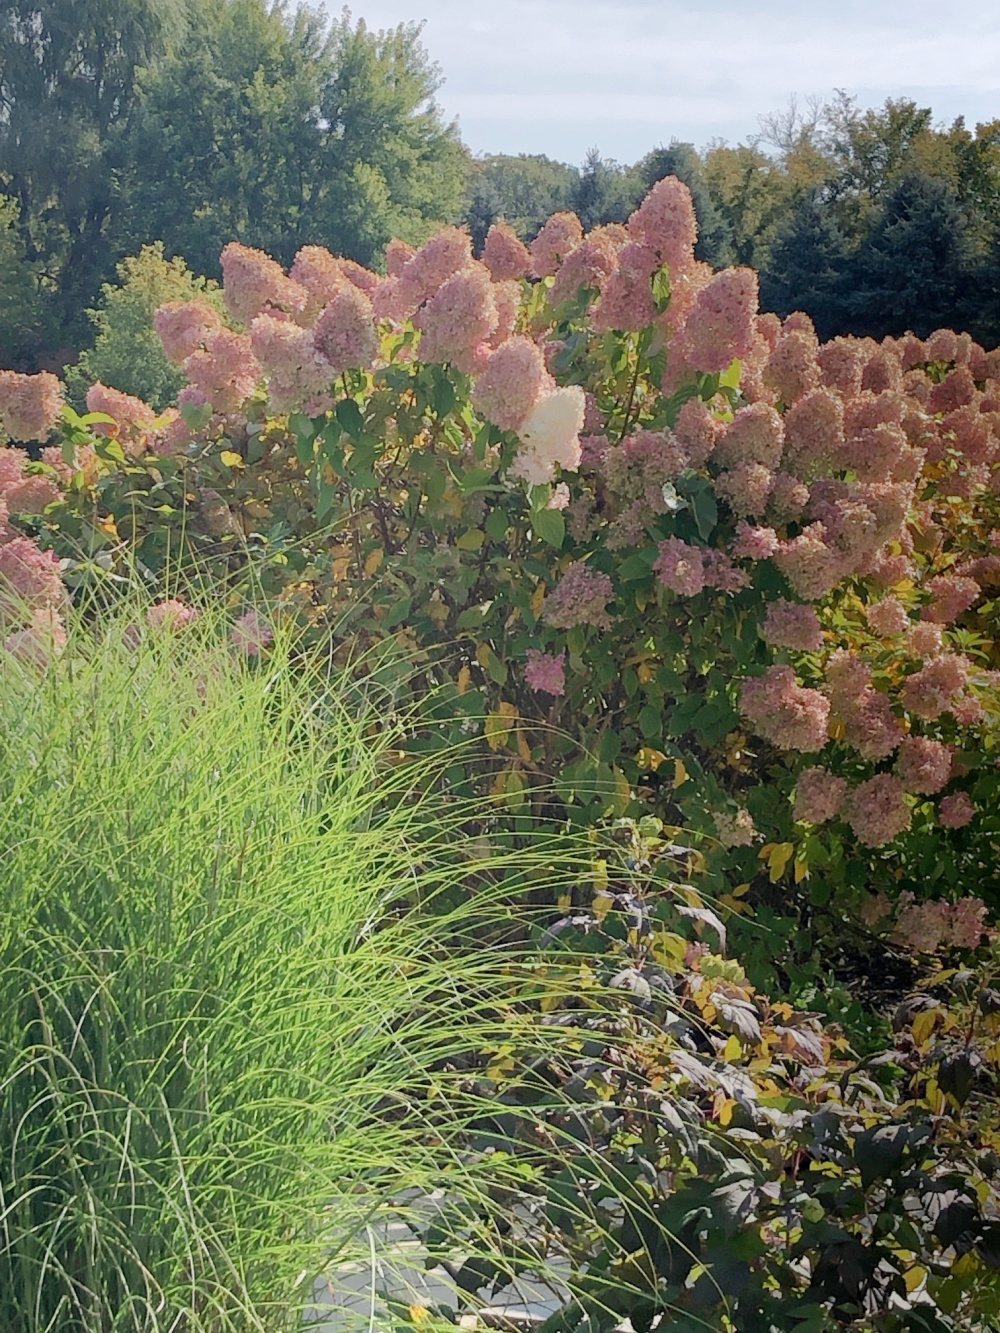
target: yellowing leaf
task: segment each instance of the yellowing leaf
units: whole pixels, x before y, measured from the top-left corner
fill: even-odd
[[[466,663],[460,670],[457,679],[457,691],[459,695],[463,695],[468,690],[471,680],[471,672],[470,668]]]
[[[532,613],[536,619],[540,616],[545,595],[545,586],[544,582],[539,582],[531,596],[530,605]]]
[[[790,843],[780,843],[773,846],[768,856],[767,861],[770,881],[775,884],[782,878],[788,863],[794,852],[794,845]]]
[[[903,1276],[905,1285],[907,1292],[911,1294],[925,1283],[929,1275],[928,1270],[918,1265],[915,1265],[907,1269]]]
[[[641,747],[637,753],[636,758],[637,765],[642,769],[655,772],[667,757],[663,752],[651,747]]]
[[[469,529],[457,538],[455,544],[458,549],[472,551],[479,550],[483,545],[485,541],[485,533],[480,529]]]
[[[672,786],[675,791],[688,780],[688,773],[684,764],[680,759],[674,759],[674,774]]]
[[[731,892],[732,897],[737,898],[743,897],[750,891],[751,885],[748,881],[734,887]]]
[[[245,464],[241,455],[231,450],[223,450],[219,456],[222,463],[229,467],[241,467]]]
[[[723,1059],[727,1062],[731,1063],[740,1060],[743,1054],[742,1046],[738,1036],[734,1033],[729,1036],[726,1042],[723,1052]]]
[[[595,918],[599,923],[603,922],[614,905],[614,897],[603,891],[598,891],[594,896],[592,905]]]
[[[366,576],[370,576],[374,574],[382,564],[384,557],[384,551],[380,548],[375,548],[365,559],[363,568]]]
[[[942,1015],[940,1009],[934,1008],[919,1012],[914,1019],[912,1025],[912,1033],[914,1042],[919,1046],[923,1045],[933,1033]]]
[[[809,870],[807,861],[800,856],[795,857],[793,871],[795,884],[799,884],[809,878]]]
[[[517,710],[514,704],[507,702],[501,702],[496,710],[487,717],[484,728],[486,739],[491,750],[495,751],[506,744],[514,721],[517,716]]]

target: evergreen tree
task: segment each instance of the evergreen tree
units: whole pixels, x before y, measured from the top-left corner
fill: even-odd
[[[624,223],[641,200],[642,190],[637,179],[611,159],[604,159],[596,147],[589,150],[573,194],[571,208],[578,214],[585,230],[607,223]]]
[[[683,181],[690,189],[698,222],[698,242],[696,246],[696,257],[718,268],[734,262],[733,238],[731,228],[713,202],[701,159],[692,144],[673,140],[669,146],[656,148],[638,163],[634,170],[643,194],[659,180],[672,175]]]
[[[942,326],[961,327],[969,320],[976,258],[965,217],[952,190],[946,182],[919,174],[903,177],[889,193],[848,268],[848,332],[880,338],[910,329],[921,337]]]
[[[850,253],[850,249],[829,206],[815,193],[800,202],[785,230],[780,233],[771,248],[767,267],[761,274],[761,306],[784,317],[794,310],[803,310],[811,316],[822,340],[844,332]]]
[[[531,240],[551,213],[571,209],[580,173],[577,169],[541,155],[508,155],[496,154],[473,160],[470,166],[467,204],[464,219],[470,230],[477,249],[481,248],[491,225],[502,217],[522,238]]]

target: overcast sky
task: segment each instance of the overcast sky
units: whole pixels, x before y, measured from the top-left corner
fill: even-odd
[[[577,163],[596,144],[604,155],[627,163],[674,137],[701,145],[718,136],[736,142],[757,128],[757,115],[784,107],[792,94],[828,96],[836,87],[857,95],[864,105],[880,104],[888,96],[908,95],[933,109],[936,120],[948,122],[963,113],[969,125],[1000,116],[1000,3],[996,0],[967,0],[942,6],[940,0],[622,0],[352,0],[352,12],[376,29],[411,20],[426,20],[423,41],[446,78],[437,99],[448,114],[459,118],[462,135],[474,152],[531,152]]]

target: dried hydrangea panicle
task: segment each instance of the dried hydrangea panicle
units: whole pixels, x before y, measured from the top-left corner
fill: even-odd
[[[765,618],[760,627],[760,635],[767,642],[775,646],[801,651],[818,651],[824,644],[822,626],[813,607],[783,599],[768,603]]]
[[[815,766],[803,770],[798,776],[793,814],[794,819],[816,824],[820,824],[835,818],[840,812],[848,787],[847,781],[823,768]]]
[[[235,320],[247,325],[257,315],[269,308],[292,314],[300,312],[306,307],[309,295],[303,286],[286,275],[280,264],[260,250],[245,246],[237,242],[231,242],[223,248],[220,259],[223,272],[223,289],[227,308]]]
[[[525,682],[529,688],[537,692],[544,692],[557,697],[565,694],[565,651],[558,654],[551,654],[535,649],[529,648],[526,655],[527,659],[524,674]]]
[[[332,376],[330,367],[315,347],[311,331],[286,319],[277,319],[265,313],[254,318],[250,327],[251,347],[267,378],[270,407],[279,414],[300,409],[304,403],[328,389]]]
[[[511,467],[511,474],[534,484],[544,484],[554,480],[556,466],[572,471],[578,470],[581,454],[579,435],[585,414],[585,394],[579,386],[558,388],[536,401],[517,431],[521,445]]]
[[[681,273],[694,263],[694,246],[697,239],[697,221],[691,193],[688,187],[675,176],[667,176],[654,184],[638,208],[628,219],[628,231],[635,240],[656,252],[659,263],[668,265],[671,275]]]
[[[0,370],[0,425],[11,439],[23,443],[36,442],[45,444],[58,422],[63,406],[63,390],[59,379],[48,371],[29,376],[7,370]]]
[[[702,591],[705,585],[704,553],[702,549],[689,544],[674,535],[659,544],[658,556],[652,567],[662,584],[667,588],[683,596],[693,596]]]
[[[532,263],[532,275],[538,278],[553,276],[563,260],[583,240],[583,229],[579,217],[573,212],[559,212],[552,215],[545,223],[529,247]]]
[[[762,403],[756,403],[737,411],[732,421],[724,427],[713,454],[713,460],[721,469],[730,469],[746,463],[758,463],[769,469],[775,469],[781,460],[785,436],[785,427],[781,417],[772,406]]]
[[[942,742],[930,738],[908,735],[901,741],[896,762],[896,774],[908,792],[925,795],[935,794],[945,786],[951,777],[953,756],[951,748]]]
[[[847,796],[844,811],[847,823],[863,845],[872,849],[887,845],[908,828],[911,822],[911,810],[905,799],[904,789],[898,779],[887,773],[880,773],[855,787]]]
[[[943,827],[954,828],[961,828],[968,824],[975,816],[975,807],[967,792],[959,792],[954,794],[943,797],[939,804],[938,813],[939,821]]]
[[[657,315],[653,300],[651,280],[658,267],[656,255],[650,248],[632,242],[619,253],[617,266],[604,283],[601,298],[593,309],[592,320],[595,332],[637,332],[649,326]]]
[[[605,607],[614,596],[613,583],[609,576],[591,568],[585,561],[575,561],[568,566],[554,588],[544,599],[542,619],[556,629],[570,629],[580,624],[606,630],[611,628],[611,618]]]
[[[704,400],[698,396],[686,400],[680,409],[674,429],[675,436],[687,453],[690,467],[697,469],[702,467],[711,455],[724,429],[724,423],[713,416]]]
[[[759,836],[752,816],[748,810],[741,807],[734,812],[730,811],[713,813],[713,819],[719,841],[726,849],[752,845]]]
[[[179,365],[204,343],[206,335],[212,330],[221,327],[221,319],[217,310],[205,301],[196,299],[185,301],[172,301],[160,306],[154,314],[154,326],[169,360]]]
[[[533,342],[525,337],[513,336],[503,343],[492,353],[485,368],[475,381],[472,398],[476,410],[502,430],[517,430],[524,422],[537,402],[555,390],[555,382],[546,370],[542,350]]]
[[[740,709],[756,732],[780,749],[812,754],[826,745],[830,703],[819,691],[798,685],[792,667],[778,665],[768,668],[761,676],[744,679],[740,694]]]
[[[619,445],[605,451],[602,462],[604,480],[609,490],[625,508],[612,521],[608,530],[608,544],[612,549],[642,541],[644,531],[653,520],[668,509],[666,485],[674,481],[685,469],[688,459],[683,448],[669,430],[657,431],[640,430],[622,440]]]
[[[449,363],[465,373],[474,373],[485,368],[490,355],[489,338],[498,325],[498,313],[489,272],[483,265],[473,261],[445,281],[414,317],[414,325],[421,333],[419,356],[426,363]]]
[[[490,271],[494,281],[518,280],[527,276],[531,267],[532,255],[505,220],[499,220],[489,228],[481,257],[482,261]]]
[[[755,321],[759,297],[757,273],[748,268],[729,268],[721,271],[698,294],[691,312],[677,338],[677,350],[686,362],[699,371],[717,373],[727,369],[734,359],[746,357],[753,351],[756,335]]]
[[[312,331],[313,344],[328,366],[330,379],[350,369],[369,369],[374,365],[379,349],[378,333],[375,326],[372,302],[365,293],[352,285],[337,292],[320,315]]]
[[[183,363],[189,383],[179,396],[179,403],[189,402],[208,404],[218,413],[236,412],[253,393],[262,376],[261,368],[253,352],[249,335],[235,333],[227,329],[212,330],[206,335],[204,348],[196,351]]]
[[[893,932],[894,941],[916,954],[933,954],[942,948],[948,941],[951,923],[950,905],[943,901],[935,900],[917,903],[911,891],[904,890],[897,902],[899,912]]]

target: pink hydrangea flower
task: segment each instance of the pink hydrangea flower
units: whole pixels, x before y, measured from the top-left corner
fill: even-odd
[[[525,681],[529,688],[556,696],[562,696],[565,692],[565,651],[558,654],[549,654],[540,650],[528,648],[527,653],[527,661],[524,672]]]
[[[868,359],[865,344],[854,337],[838,337],[821,345],[816,354],[822,384],[838,391],[844,399],[854,398],[860,391],[863,372]]]
[[[948,413],[975,400],[977,391],[971,372],[967,366],[957,366],[940,382],[935,384],[932,388],[928,405],[930,411],[934,413]]]
[[[717,588],[724,593],[736,593],[748,587],[751,581],[746,571],[737,566],[725,552],[716,549],[708,548],[703,552],[704,574],[705,586]]]
[[[659,263],[668,265],[672,276],[690,268],[694,262],[694,247],[697,237],[697,222],[690,189],[676,177],[669,176],[655,183],[636,211],[632,213],[628,221],[628,230],[633,238],[656,253]]]
[[[233,621],[230,633],[230,641],[240,651],[250,656],[259,655],[273,640],[274,636],[272,630],[255,609],[251,608]]]
[[[566,256],[557,273],[550,294],[551,304],[557,305],[576,296],[581,287],[601,292],[607,280],[617,267],[620,247],[615,243],[615,238],[608,228],[597,228],[586,236],[580,244]]]
[[[758,275],[750,268],[729,268],[721,271],[698,294],[693,307],[676,341],[676,350],[687,363],[698,370],[710,373],[724,371],[734,359],[749,356],[754,348],[756,333],[754,321],[758,303]]]
[[[760,630],[761,637],[771,645],[802,651],[818,651],[824,644],[822,628],[815,610],[810,606],[779,599],[768,604],[765,618]]]
[[[762,676],[745,679],[741,688],[740,708],[757,733],[781,749],[809,753],[819,751],[826,743],[830,703],[819,691],[799,686],[791,666],[771,666]]]
[[[947,943],[951,925],[950,904],[940,901],[915,902],[912,892],[904,891],[899,898],[899,912],[893,934],[895,941],[917,954],[934,954]]]
[[[497,324],[487,341],[491,349],[495,349],[514,335],[520,311],[521,290],[518,282],[511,280],[492,283],[492,292],[497,312]]]
[[[406,318],[443,286],[447,281],[472,263],[471,240],[467,232],[456,227],[444,227],[418,248],[396,276],[397,288],[396,319]]]
[[[516,430],[522,425],[537,402],[556,388],[555,382],[546,370],[542,351],[534,342],[521,336],[513,336],[493,352],[484,370],[475,381],[472,398],[476,410],[503,430]]]
[[[812,523],[793,539],[780,542],[774,556],[775,561],[796,594],[807,600],[815,600],[828,594],[844,574],[843,557],[826,543],[826,529],[822,523]]]
[[[651,279],[658,267],[656,255],[650,248],[632,242],[619,253],[617,266],[604,282],[601,298],[593,309],[592,320],[596,332],[623,331],[639,331],[651,324],[656,314],[652,293]]]
[[[730,552],[736,559],[747,559],[758,561],[768,558],[774,554],[780,543],[774,528],[763,526],[753,526],[741,520],[737,523],[735,536]]]
[[[795,819],[817,824],[823,823],[836,817],[840,811],[846,794],[848,785],[846,780],[821,767],[810,767],[800,773],[797,780],[795,801],[793,814]]]
[[[951,906],[951,942],[955,948],[974,949],[979,947],[986,929],[987,908],[983,900],[977,897],[963,897]]]
[[[6,540],[8,535],[6,521],[10,513],[42,513],[48,505],[61,499],[61,491],[51,478],[44,475],[27,473],[28,454],[23,450],[15,447],[0,447],[0,502],[2,506],[0,517],[0,540]],[[61,449],[55,448],[54,453],[58,455],[61,463]],[[48,450],[43,450],[43,459],[47,453],[51,459],[52,453]]]
[[[767,509],[774,483],[774,474],[761,464],[747,463],[722,473],[716,478],[714,487],[716,495],[725,500],[734,514],[742,517],[760,518]]]
[[[495,281],[518,280],[528,275],[532,261],[531,254],[510,226],[505,221],[501,220],[491,226],[487,235],[481,258]]]
[[[484,369],[490,353],[489,340],[498,323],[498,313],[488,270],[482,264],[471,263],[447,279],[430,298],[414,318],[414,325],[421,333],[419,352],[421,360],[430,363],[451,363],[466,374]]]
[[[809,489],[802,481],[786,472],[780,470],[774,474],[770,494],[768,498],[768,511],[772,522],[782,524],[798,521],[802,516],[809,501]]]
[[[950,624],[961,614],[972,606],[981,594],[980,585],[972,578],[950,575],[943,575],[930,579],[924,586],[932,595],[931,603],[922,608],[921,619],[938,624]]]
[[[683,596],[692,596],[702,591],[705,585],[704,555],[702,549],[688,544],[674,535],[659,544],[659,555],[652,567],[665,587]]]
[[[44,551],[32,540],[26,537],[15,537],[0,546],[0,619],[7,619],[20,613],[62,604],[65,596],[58,559],[52,551]]]
[[[271,409],[282,414],[300,409],[304,403],[327,390],[333,377],[329,363],[317,351],[311,331],[285,319],[277,319],[266,313],[254,318],[250,326],[251,347],[266,376]]]
[[[878,394],[883,392],[897,390],[901,387],[903,371],[898,350],[887,340],[874,351],[865,366],[862,376],[861,388]]]
[[[609,576],[592,568],[581,560],[569,565],[554,588],[545,598],[542,618],[555,629],[570,629],[577,625],[588,625],[600,629],[610,629],[612,621],[605,607],[614,595],[613,585]]]
[[[47,670],[52,661],[61,655],[67,643],[67,635],[62,619],[52,607],[45,607],[34,610],[27,626],[14,632],[4,640],[4,649],[23,665],[41,672]]]
[[[279,264],[262,251],[245,246],[237,242],[231,242],[224,247],[220,257],[223,274],[223,288],[227,308],[234,319],[247,325],[257,315],[269,308],[292,314],[299,313],[306,307],[309,295],[305,288],[287,276]]]
[[[148,626],[153,630],[176,631],[184,629],[201,615],[199,610],[186,604],[182,600],[174,598],[159,602],[147,608],[145,617]]]
[[[743,807],[734,812],[730,811],[713,813],[713,818],[719,841],[727,849],[744,846],[750,846],[759,837],[751,813]]]
[[[962,655],[943,653],[932,658],[919,670],[905,681],[900,696],[903,707],[921,718],[932,720],[944,713],[964,688],[968,680],[968,662]]]
[[[202,299],[184,301],[172,301],[160,306],[154,314],[154,326],[169,360],[179,365],[202,345],[207,334],[212,330],[221,327],[221,320],[217,310]]]
[[[731,422],[723,428],[712,459],[721,469],[731,469],[744,464],[756,463],[774,471],[781,460],[785,436],[785,425],[780,415],[768,404],[756,403],[738,410]]]
[[[724,424],[711,414],[707,405],[699,396],[685,401],[680,410],[674,429],[675,436],[687,452],[690,467],[697,469],[702,467],[711,455],[724,428]]]
[[[912,625],[907,635],[906,642],[907,649],[914,657],[923,658],[935,656],[942,651],[943,639],[942,628],[938,625],[927,622]]]
[[[385,261],[386,273],[391,277],[399,277],[415,253],[415,248],[401,239],[393,238],[388,242],[385,252]]]
[[[608,528],[608,544],[613,548],[640,542],[647,527],[655,517],[668,510],[663,487],[678,477],[685,469],[687,462],[686,452],[671,432],[640,430],[622,440],[620,444],[606,450],[601,461],[606,486],[625,507]]]
[[[583,229],[577,214],[569,212],[559,212],[549,218],[529,247],[532,260],[532,270],[535,277],[542,278],[554,275],[563,259],[580,243],[583,237]]]
[[[907,791],[916,794],[930,795],[940,791],[950,779],[952,768],[952,751],[945,743],[928,738],[910,735],[903,738],[900,744],[896,764],[896,772]]]
[[[975,816],[975,807],[967,792],[959,792],[954,794],[943,797],[939,804],[939,821],[943,827],[952,828],[960,828],[966,826]]]
[[[771,353],[763,374],[764,382],[784,404],[790,406],[810,391],[820,386],[820,370],[816,357],[818,348],[815,337],[799,329],[788,330],[788,325],[786,320],[786,331]]]
[[[341,289],[333,296],[317,320],[312,332],[314,346],[328,367],[329,378],[333,378],[350,369],[371,369],[378,354],[379,344],[372,304],[368,296],[358,288],[352,285]]]
[[[224,413],[237,411],[253,393],[261,377],[261,368],[253,352],[249,336],[232,332],[226,328],[209,331],[204,340],[204,348],[195,351],[183,364],[190,384],[180,393],[178,402],[208,403],[215,412]]]
[[[865,614],[868,625],[872,632],[883,638],[900,634],[908,628],[910,622],[905,608],[896,598],[888,597],[865,607]]]
[[[845,804],[845,814],[847,822],[863,846],[875,849],[890,843],[910,826],[911,812],[906,802],[902,784],[890,774],[880,773],[858,785],[848,794]]]
[[[63,392],[61,383],[55,375],[45,371],[35,375],[26,375],[7,370],[0,370],[0,425],[12,439],[22,442],[46,443],[60,417],[63,404]]]
[[[828,388],[817,388],[798,398],[784,416],[785,456],[784,465],[789,471],[806,478],[818,475],[830,467],[842,450],[844,437],[844,411],[842,399]]]

